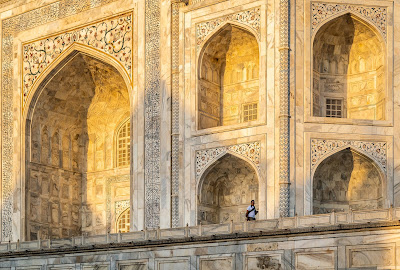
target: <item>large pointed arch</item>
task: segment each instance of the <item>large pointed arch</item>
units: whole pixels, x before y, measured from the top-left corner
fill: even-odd
[[[199,130],[221,126],[226,126],[257,121],[260,117],[259,113],[260,95],[259,87],[260,69],[261,64],[260,57],[261,50],[258,35],[250,28],[238,23],[226,22],[210,33],[197,52],[197,96],[196,109],[197,127]],[[244,88],[248,94],[244,96]]]
[[[334,15],[319,25],[314,31],[311,41],[311,51],[312,81],[311,86],[312,92],[311,112],[314,117],[326,117],[371,120],[386,120],[391,117],[387,114],[388,100],[388,70],[386,40],[381,31],[372,23],[351,11],[346,11]],[[360,43],[365,47],[359,46]]]
[[[321,28],[325,25],[341,16],[348,14],[350,15],[362,23],[371,27],[374,31],[380,38],[382,42],[386,42],[386,39],[382,32],[375,24],[368,20],[362,17],[358,14],[353,11],[349,10],[344,10],[346,11],[339,12],[329,17],[329,18],[318,24],[318,26],[313,29],[312,38],[311,37],[312,43],[314,40],[316,35]]]
[[[51,79],[72,59],[78,54],[80,53],[88,55],[100,61],[110,65],[117,70],[124,80],[128,90],[130,97],[131,101],[133,97],[132,88],[132,81],[126,69],[118,60],[106,53],[89,46],[79,43],[75,42],[67,48],[61,54],[44,69],[36,79],[34,84],[33,84],[29,93],[28,92],[25,102],[22,94],[23,119],[30,119],[29,117],[32,113],[32,103],[35,103],[40,95],[40,94],[43,89]]]
[[[317,165],[315,170],[312,175],[312,210],[314,214],[320,214],[334,211],[338,212],[351,210],[375,209],[382,208],[387,206],[386,190],[387,182],[385,173],[376,161],[372,158],[352,147],[348,146],[336,150],[328,155]]]
[[[245,219],[245,212],[252,199],[256,200],[256,206],[261,193],[259,188],[260,182],[257,170],[252,164],[238,155],[231,153],[225,153],[207,167],[196,186],[197,208],[197,219],[199,223],[206,224],[229,222],[230,220],[237,221],[241,221]]]
[[[105,233],[108,227],[113,226],[113,223],[106,214],[106,207],[113,209],[105,199],[105,195],[97,195],[100,200],[104,196],[103,206],[94,208],[83,206],[92,204],[88,199],[93,199],[93,195],[78,196],[83,192],[82,181],[91,181],[96,185],[97,178],[104,182],[103,171],[113,168],[113,136],[115,129],[118,125],[115,121],[130,114],[133,101],[132,82],[123,66],[111,56],[85,45],[74,43],[60,54],[41,74],[37,79],[27,99],[26,106],[23,111],[22,125],[22,170],[23,202],[26,214],[37,203],[32,199],[39,194],[38,198],[44,201],[43,205],[49,204],[49,212],[41,215],[50,216],[48,221],[43,221],[43,217],[26,218],[24,226],[27,240],[39,237],[51,237],[55,238],[71,236],[84,229],[78,228],[82,214],[98,213],[101,217],[101,223],[97,224],[97,229],[93,229],[94,223],[86,223],[86,231],[90,233]],[[55,175],[52,168],[46,168],[50,181],[50,191],[56,194],[48,195],[57,197],[62,204],[58,205],[46,201],[47,197],[32,189],[32,185],[37,179],[32,180],[30,172],[36,170],[40,172],[42,164],[30,162],[31,134],[33,126],[37,126],[44,118],[54,124],[70,123],[73,127],[66,129],[59,129],[61,138],[65,135],[71,137],[71,142],[64,147],[57,146],[60,150],[59,158],[70,157],[73,165],[66,171],[62,161],[56,162],[61,164],[56,170],[66,172],[61,175]],[[117,170],[110,177],[123,177],[130,174],[130,167]],[[105,132],[98,139],[95,131],[90,132],[90,128],[95,128],[97,124],[101,127],[106,127]],[[60,100],[62,107],[54,106],[47,110],[53,99]],[[91,140],[96,140],[96,147],[91,153],[87,148]],[[63,77],[67,84],[60,87],[60,92],[53,81],[59,82]],[[64,227],[53,227],[53,220],[62,223]],[[93,153],[91,162],[92,168],[88,167],[88,158]],[[105,120],[113,115],[111,111],[116,112],[112,121]],[[78,178],[89,172],[94,176]],[[57,107],[64,111],[57,116]],[[72,90],[68,89],[68,81],[73,85]],[[102,116],[99,110],[109,110]],[[127,199],[128,194],[124,194],[119,199]],[[39,173],[38,179],[47,178]],[[69,106],[73,104],[79,104],[77,108]],[[78,100],[82,92],[81,105]],[[65,74],[74,74],[70,78]],[[98,90],[101,83],[103,90]],[[31,230],[36,226],[38,231]],[[41,214],[45,209],[39,209]],[[73,88],[78,85],[82,87]],[[128,176],[127,181],[131,182]],[[66,181],[67,177],[71,182]]]

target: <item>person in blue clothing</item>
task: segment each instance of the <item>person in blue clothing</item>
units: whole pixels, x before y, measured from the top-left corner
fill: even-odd
[[[255,207],[255,201],[253,200],[251,200],[251,204],[247,209],[246,215],[247,219],[247,221],[257,220],[256,219],[256,215],[258,212]]]

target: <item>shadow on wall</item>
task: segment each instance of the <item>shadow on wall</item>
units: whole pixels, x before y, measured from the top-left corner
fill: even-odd
[[[313,214],[319,214],[328,213],[333,211],[338,212],[351,210],[377,209],[383,207],[383,178],[379,168],[371,159],[349,148],[347,148],[325,159],[316,169],[313,180]]]

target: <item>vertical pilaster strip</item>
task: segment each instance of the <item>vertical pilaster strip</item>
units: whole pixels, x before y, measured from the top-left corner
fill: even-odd
[[[179,95],[179,9],[182,4],[180,0],[172,2],[172,23],[171,32],[172,39],[171,43],[172,47],[172,72],[171,76],[172,84],[172,122],[171,146],[172,150],[171,157],[171,201],[172,227],[179,227],[179,187],[179,147],[179,100],[180,102]]]
[[[161,80],[160,59],[160,18],[161,0],[145,0],[145,67],[145,137],[144,135],[145,146],[145,227],[150,228],[155,228],[160,226],[160,184],[161,186],[160,177],[160,137],[161,117],[160,113],[161,99],[161,93],[160,84]]]
[[[280,57],[279,81],[280,89],[280,116],[279,153],[279,184],[280,188],[279,209],[281,218],[289,216],[290,192],[290,0],[280,0],[280,22],[279,26],[280,32],[279,31],[280,41],[279,45]]]
[[[145,133],[144,137],[145,147],[145,174],[144,178],[145,184],[145,227],[150,228],[155,228],[160,226],[160,184],[160,156],[161,152],[160,145],[160,137],[161,117],[160,113],[161,93],[160,47],[160,0],[146,0],[145,15],[146,46],[145,59],[146,63],[145,74],[145,118],[144,123]]]

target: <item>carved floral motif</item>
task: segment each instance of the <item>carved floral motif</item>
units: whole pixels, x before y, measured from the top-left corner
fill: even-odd
[[[118,218],[120,214],[130,207],[130,200],[121,200],[123,201],[119,201],[115,202],[115,216]]]
[[[338,149],[343,148],[350,146],[359,151],[366,154],[374,159],[383,169],[386,173],[387,167],[387,142],[356,141],[344,140],[335,140],[315,139],[311,139],[311,167],[313,170],[319,162],[327,157]]]
[[[239,12],[220,17],[212,20],[196,24],[196,43],[198,46],[201,45],[214,30],[226,22],[235,22],[246,25],[254,29],[259,38],[260,36],[260,27],[261,11],[259,7]]]
[[[364,6],[345,4],[325,3],[313,2],[311,5],[311,13],[312,31],[314,31],[320,24],[325,22],[331,17],[339,13],[346,12],[351,12],[358,15],[363,18],[372,23],[381,31],[382,35],[386,38],[387,32],[387,8],[377,6],[377,7]]]
[[[131,76],[132,60],[132,14],[126,14],[118,17],[55,36],[36,41],[23,46],[23,103],[24,106],[31,88],[44,69],[48,66],[67,48],[74,43],[78,43],[93,47],[112,56],[124,66],[129,76]]]
[[[253,163],[258,170],[259,168],[260,157],[261,151],[260,142],[250,142],[252,143],[247,143],[229,146],[225,147],[221,147],[196,151],[196,176],[199,177],[201,176],[205,168],[214,162],[224,154],[227,153],[235,153],[241,156],[245,157]]]

